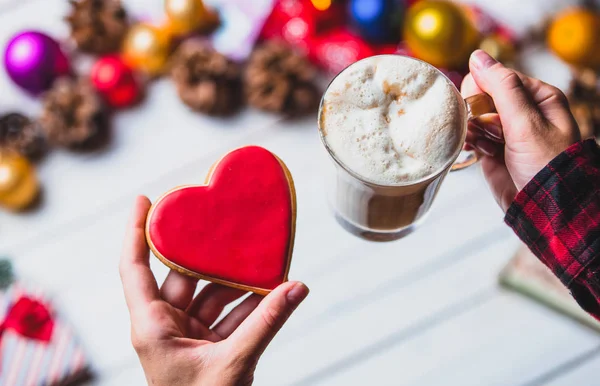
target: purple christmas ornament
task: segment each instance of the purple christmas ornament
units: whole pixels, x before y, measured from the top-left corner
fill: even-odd
[[[36,31],[25,31],[18,34],[11,39],[8,44],[5,51],[4,60],[6,70],[11,79],[18,85],[27,91],[32,94],[38,94],[50,88],[53,82],[57,77],[68,74],[70,68],[67,57],[62,51],[58,43],[47,35]]]

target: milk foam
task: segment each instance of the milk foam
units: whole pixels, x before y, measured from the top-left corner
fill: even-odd
[[[464,112],[452,84],[432,67],[422,62],[398,56],[387,55],[369,58],[356,63],[337,76],[328,89],[324,97],[321,118],[321,128],[327,144],[341,162],[360,176],[378,184],[391,184],[416,180],[435,172],[445,165],[455,153],[462,138]]]

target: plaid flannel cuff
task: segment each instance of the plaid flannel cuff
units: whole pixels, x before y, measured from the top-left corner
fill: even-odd
[[[529,182],[517,196],[506,214],[505,221],[541,261],[548,266],[567,287],[588,267],[587,280],[599,267],[600,235],[600,147],[591,139],[574,144],[554,159]]]

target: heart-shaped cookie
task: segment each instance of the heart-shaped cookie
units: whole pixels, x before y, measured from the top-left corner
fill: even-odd
[[[296,199],[292,176],[283,161],[266,149],[256,146],[248,146],[231,151],[219,160],[211,169],[204,185],[193,185],[177,187],[160,197],[151,207],[146,221],[146,235],[148,243],[153,252],[165,265],[182,273],[198,278],[262,294],[266,294],[283,282],[287,281],[294,241],[296,212]]]

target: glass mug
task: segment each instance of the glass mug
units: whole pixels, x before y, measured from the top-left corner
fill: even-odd
[[[440,71],[432,67],[451,84],[461,107],[463,125],[461,137],[457,147],[444,166],[433,173],[418,180],[387,185],[378,184],[361,177],[341,162],[327,143],[322,126],[322,118],[325,95],[330,90],[326,90],[321,101],[318,114],[318,123],[321,140],[334,164],[333,175],[328,177],[329,199],[337,221],[348,231],[367,240],[378,241],[390,241],[399,239],[413,232],[421,220],[429,211],[441,184],[449,172],[464,169],[478,162],[478,153],[461,151],[466,138],[468,121],[481,115],[496,112],[492,98],[486,94],[479,94],[463,99],[459,91],[449,79]],[[457,161],[462,152],[467,156],[461,161]],[[403,59],[419,61],[413,58],[402,56]],[[349,65],[342,73],[353,66]]]

